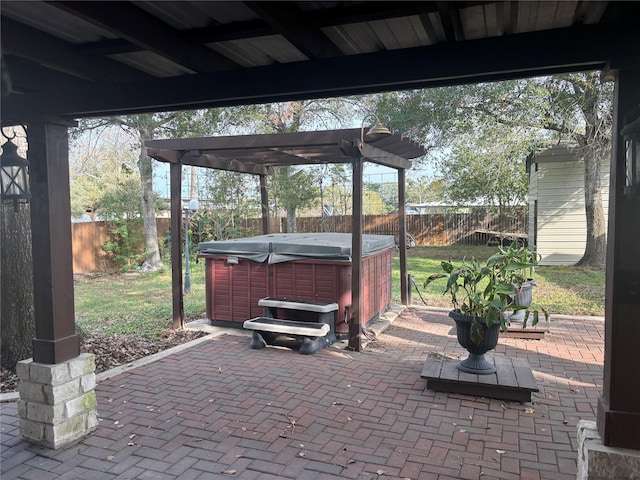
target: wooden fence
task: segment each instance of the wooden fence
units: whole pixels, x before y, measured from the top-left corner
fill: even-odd
[[[72,223],[72,242],[73,270],[74,274],[99,272],[100,271],[113,271],[114,265],[109,254],[100,248],[108,239],[108,234],[110,227],[109,222],[99,221],[98,222]],[[169,229],[170,219],[166,218],[157,218],[158,238],[164,237],[167,233]]]
[[[412,215],[406,217],[407,232],[415,238],[418,245],[427,246],[469,245],[484,244],[487,236],[480,231],[490,231],[526,234],[528,225],[526,210],[515,216],[502,216],[482,211],[475,213]],[[107,241],[109,226],[104,222],[74,223],[72,227],[73,267],[74,273],[90,273],[98,271],[111,271],[114,267],[109,255],[100,247]],[[303,217],[297,219],[298,232],[330,232],[351,233],[352,220],[350,215],[345,216]],[[386,215],[364,215],[363,220],[364,233],[391,235],[397,238],[399,230],[399,218],[396,213]],[[262,218],[246,219],[244,225],[245,231],[254,233],[262,231]],[[270,218],[271,233],[286,232],[286,218]],[[160,217],[157,221],[159,239],[166,236],[169,229],[170,219]]]
[[[505,232],[526,235],[528,223],[527,211],[523,210],[514,216],[499,215],[484,211],[479,211],[475,213],[461,213],[410,215],[406,217],[406,230],[415,238],[418,245],[426,246],[471,245],[486,243],[486,234],[480,232],[485,231]],[[351,233],[352,220],[350,215],[344,216],[310,217],[301,217],[296,219],[298,232],[334,232]],[[399,217],[397,214],[363,216],[363,233],[393,235],[397,238],[399,233]],[[286,218],[270,219],[271,232],[287,232]],[[244,224],[247,230],[261,231],[261,219],[247,219]]]

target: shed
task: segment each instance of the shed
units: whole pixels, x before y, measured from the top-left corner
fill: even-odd
[[[573,265],[581,259],[585,251],[586,241],[586,225],[584,179],[584,164],[577,153],[577,147],[557,145],[550,148],[534,150],[527,159],[527,170],[530,182],[528,195],[529,209],[528,242],[541,256],[540,265]],[[607,219],[609,192],[609,159],[603,157],[601,164],[602,201],[605,214],[605,222]]]

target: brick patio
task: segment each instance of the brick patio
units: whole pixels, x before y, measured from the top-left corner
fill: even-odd
[[[155,362],[102,381],[97,387],[100,427],[91,436],[72,446],[52,452],[29,444],[19,439],[16,402],[1,404],[1,480],[26,479],[254,479],[284,478],[299,479],[349,478],[360,479],[576,479],[576,426],[578,419],[595,419],[596,403],[602,387],[603,322],[596,319],[553,318],[549,333],[544,340],[501,339],[496,352],[523,358],[531,365],[540,390],[530,403],[515,403],[485,398],[431,392],[420,375],[426,356],[432,352],[457,357],[466,353],[457,345],[452,322],[444,312],[412,307],[400,315],[391,327],[359,354],[331,347],[309,357],[278,347],[250,351],[248,338],[232,335],[217,336]]]

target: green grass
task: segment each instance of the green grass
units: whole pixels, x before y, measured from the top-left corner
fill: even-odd
[[[143,274],[131,273],[97,276],[83,276],[74,282],[76,322],[85,332],[93,334],[126,334],[135,333],[152,337],[157,336],[163,329],[171,328],[172,322],[171,269],[166,267],[161,271]],[[189,319],[200,318],[205,311],[204,261],[197,264],[191,262],[191,290],[184,298],[185,317]]]
[[[536,269],[535,274],[537,285],[534,291],[534,302],[532,307],[544,307],[549,313],[575,315],[604,315],[605,279],[604,271],[596,271],[577,267],[541,266]],[[441,260],[451,260],[457,265],[464,259],[476,258],[482,262],[496,252],[495,247],[473,246],[452,246],[448,247],[418,247],[408,250],[407,261],[409,274],[413,275],[420,293],[429,306],[451,307],[450,297],[442,295],[444,288],[444,280],[434,282],[425,289],[423,285],[426,278],[432,274],[442,272],[440,265]],[[400,302],[399,275],[399,260],[396,254],[393,259],[393,290],[392,294],[394,302]],[[423,304],[413,286],[412,303]]]
[[[167,266],[163,271],[145,274],[132,273],[100,276],[85,276],[75,280],[75,300],[76,320],[79,326],[88,333],[125,334],[134,333],[152,337],[157,336],[163,329],[170,328],[172,323],[171,272]],[[580,315],[604,315],[604,272],[572,267],[537,267],[535,275],[538,285],[534,292],[534,307],[545,307],[549,313]],[[457,262],[474,257],[484,261],[496,251],[494,247],[464,246],[445,247],[419,247],[408,250],[408,272],[414,276],[420,292],[430,306],[452,307],[448,296],[442,296],[444,282],[435,282],[426,289],[422,286],[428,275],[441,272],[440,263],[444,259]],[[204,262],[191,263],[191,292],[184,297],[185,315],[187,319],[201,318],[205,312]],[[400,303],[399,282],[399,261],[396,254],[393,259],[393,301]],[[423,304],[414,288],[412,296],[413,304]]]

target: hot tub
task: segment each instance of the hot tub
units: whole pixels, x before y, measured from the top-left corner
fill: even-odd
[[[331,233],[310,233],[306,234],[273,234],[230,240],[199,243],[199,256],[206,260],[206,313],[212,324],[242,328],[244,321],[262,315],[262,309],[257,301],[265,297],[285,298],[297,300],[338,303],[335,321],[336,335],[343,337],[347,336],[351,302],[351,234]],[[387,309],[391,301],[391,255],[394,248],[394,237],[383,235],[363,235],[361,310],[361,324],[368,325]]]

